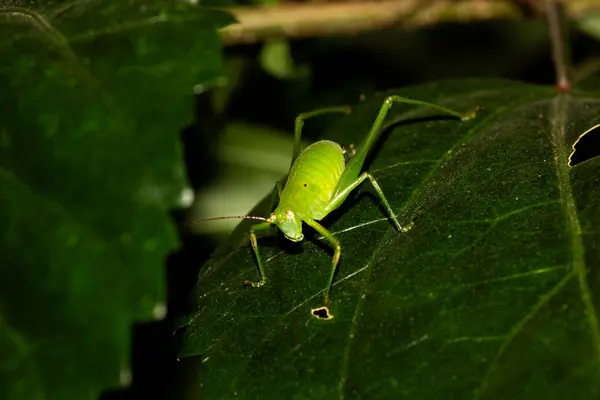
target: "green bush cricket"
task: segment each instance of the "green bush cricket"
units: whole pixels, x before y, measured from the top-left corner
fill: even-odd
[[[300,152],[302,130],[305,119],[328,113],[350,113],[350,108],[346,106],[324,108],[301,114],[295,120],[295,137],[291,165],[286,184],[283,190],[280,182],[276,183],[270,210],[273,210],[268,218],[253,216],[237,216],[208,218],[194,222],[230,218],[239,218],[259,220],[263,222],[251,226],[249,234],[250,242],[256,259],[260,275],[260,281],[244,281],[244,284],[254,287],[261,287],[268,281],[258,249],[256,233],[270,229],[275,226],[292,242],[302,241],[304,237],[302,227],[303,222],[310,226],[328,242],[334,250],[330,275],[324,291],[325,306],[314,310],[312,314],[318,317],[325,315],[327,319],[333,318],[328,312],[331,288],[341,255],[341,245],[339,240],[318,222],[340,206],[352,191],[366,180],[370,182],[396,228],[400,232],[406,231],[398,221],[382,190],[374,177],[367,172],[360,173],[364,162],[382,127],[385,117],[394,103],[402,103],[419,105],[435,109],[465,121],[474,118],[477,110],[465,114],[431,103],[398,96],[389,96],[384,101],[368,134],[347,164],[344,158],[344,151],[340,145],[332,141],[326,140],[317,141]],[[277,194],[279,202],[273,211]]]

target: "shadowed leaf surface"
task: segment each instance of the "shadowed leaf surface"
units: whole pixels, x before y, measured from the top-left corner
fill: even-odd
[[[129,383],[130,331],[132,322],[164,317],[164,259],[178,242],[167,211],[175,206],[184,184],[184,174],[178,140],[180,130],[193,119],[193,85],[215,78],[220,66],[219,43],[215,28],[231,21],[227,15],[168,1],[137,1],[123,2],[0,2],[0,187],[0,224],[2,231],[0,278],[0,399],[96,399],[103,388]]]
[[[342,257],[332,292],[332,320],[316,320],[310,310],[322,304],[322,294],[330,269],[331,251],[306,227],[307,240],[298,245],[260,241],[269,281],[259,290],[242,286],[242,280],[259,278],[246,233],[249,223],[245,221],[200,271],[196,294],[197,308],[187,317],[182,356],[197,356],[206,398],[343,398],[494,399],[565,398],[588,399],[600,395],[599,372],[600,334],[597,311],[600,282],[597,268],[600,263],[600,157],[593,158],[570,168],[567,163],[576,137],[600,120],[600,95],[593,84],[570,95],[557,96],[550,88],[496,80],[469,80],[437,83],[388,92],[439,103],[458,110],[485,107],[474,120],[466,122],[441,117],[438,111],[395,104],[387,119],[388,124],[366,168],[375,176],[403,225],[414,224],[408,233],[398,233],[387,219],[370,186],[365,185],[323,222],[342,243]],[[386,94],[380,94],[355,107],[352,114],[322,136],[346,146],[362,142]],[[266,202],[256,212],[266,212]]]

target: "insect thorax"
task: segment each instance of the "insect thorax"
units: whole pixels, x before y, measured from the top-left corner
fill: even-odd
[[[280,210],[291,210],[302,219],[311,218],[318,221],[326,215],[324,208],[330,201],[339,181],[345,166],[342,148],[335,142],[325,140],[314,143],[301,152],[291,169],[287,182],[282,194],[278,208]]]

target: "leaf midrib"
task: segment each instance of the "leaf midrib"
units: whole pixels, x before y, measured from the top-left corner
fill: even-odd
[[[560,94],[551,100],[549,114],[553,117],[550,121],[551,127],[550,137],[554,153],[560,201],[563,205],[567,227],[567,234],[570,238],[572,258],[572,269],[548,292],[542,295],[527,315],[518,322],[498,351],[482,380],[479,388],[475,390],[474,399],[480,399],[490,383],[490,378],[498,365],[498,361],[513,340],[523,328],[541,309],[551,298],[558,294],[573,277],[577,277],[588,323],[590,327],[594,349],[597,353],[596,358],[600,355],[600,331],[595,309],[592,303],[586,276],[585,256],[580,225],[575,204],[570,176],[570,168],[568,164],[568,158],[570,151],[564,151],[570,148],[566,141],[566,111],[570,98],[568,94]]]
[[[557,95],[552,104],[552,113],[553,117],[551,133],[555,145],[554,149],[559,191],[567,224],[567,233],[570,239],[573,270],[577,274],[582,300],[585,307],[585,313],[591,332],[596,357],[600,359],[600,327],[587,280],[587,273],[585,261],[585,252],[581,235],[581,226],[578,216],[570,176],[570,168],[568,164],[569,151],[570,146],[566,141],[566,111],[571,98],[568,94]]]

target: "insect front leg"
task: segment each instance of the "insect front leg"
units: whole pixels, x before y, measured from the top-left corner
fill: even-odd
[[[278,202],[281,197],[282,191],[282,186],[280,181],[277,181],[273,190],[271,199],[271,203],[269,208],[269,212],[272,212],[275,208]]]
[[[379,185],[373,176],[367,172],[364,172],[353,182],[345,188],[339,191],[326,207],[326,213],[328,213],[340,206],[352,190],[358,187],[365,179],[369,179],[377,194],[393,221],[398,231],[402,232],[407,231],[399,223],[391,207]]]
[[[294,163],[300,152],[302,129],[304,125],[304,121],[315,116],[321,115],[329,113],[342,113],[349,114],[351,110],[349,106],[334,106],[315,110],[308,112],[300,114],[296,117],[295,123],[294,142],[293,154],[291,164],[292,167]]]
[[[338,239],[325,228],[314,220],[305,220],[306,223],[320,234],[331,244],[334,249],[334,253],[332,261],[332,267],[329,280],[324,292],[325,292],[324,299],[326,307],[330,302],[330,293],[334,278],[337,268],[341,254],[341,245]]]
[[[259,287],[264,285],[266,281],[266,277],[261,259],[258,248],[257,240],[256,236],[256,232],[271,229],[273,226],[270,222],[266,222],[251,226],[249,235],[252,248],[254,252],[257,262],[259,270],[260,276],[260,281],[256,282],[245,280],[243,284],[254,287]]]
[[[280,181],[277,181],[273,190],[271,199],[271,203],[269,209],[269,213],[272,213],[276,207],[278,203],[281,198],[282,192],[282,186]],[[275,240],[277,241],[279,233],[279,229],[275,229]]]

